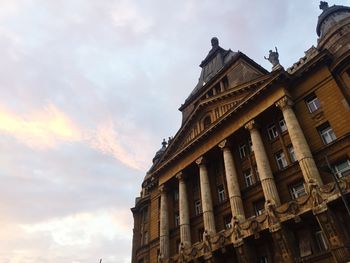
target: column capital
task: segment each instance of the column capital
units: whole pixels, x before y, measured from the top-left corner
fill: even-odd
[[[253,118],[252,120],[251,120],[245,124],[244,128],[245,126],[245,130],[246,129],[250,131],[257,128],[257,124]]]
[[[206,163],[205,157],[202,156],[200,157],[195,161],[197,165],[200,165],[198,166],[203,165]]]
[[[164,184],[163,184],[159,186],[158,189],[161,194],[163,194],[167,192],[167,190]]]
[[[230,145],[229,141],[226,139],[224,140],[218,144],[219,148],[221,148],[223,151],[226,147],[227,149]]]
[[[294,103],[293,102],[290,98],[291,97],[285,96],[284,96],[275,103],[276,107],[280,108],[282,110],[287,107],[289,107],[293,106]]]
[[[184,180],[185,176],[185,174],[181,171],[174,176],[180,181]]]

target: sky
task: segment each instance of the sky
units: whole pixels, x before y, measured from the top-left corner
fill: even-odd
[[[211,48],[210,39],[215,36],[219,39],[221,48],[239,50],[270,71],[271,66],[264,58],[272,48],[278,47],[281,64],[286,68],[290,67],[313,45],[317,45],[316,24],[319,13],[319,1],[243,0],[157,0],[0,0],[0,263],[83,263],[88,262],[119,263],[130,262],[133,221],[130,209],[139,193],[142,181],[155,153],[161,146],[162,139],[174,135],[181,125],[181,113],[177,110],[195,86],[201,73],[199,65]],[[350,5],[349,1],[338,0],[329,4]]]

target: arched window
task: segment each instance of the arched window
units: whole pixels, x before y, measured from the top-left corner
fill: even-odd
[[[204,129],[208,128],[209,127],[211,123],[211,118],[209,114],[208,116],[206,116],[203,120],[203,125]]]

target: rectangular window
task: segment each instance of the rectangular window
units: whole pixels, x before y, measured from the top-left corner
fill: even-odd
[[[334,170],[338,178],[339,178],[350,175],[350,160],[348,159],[346,159],[334,165]]]
[[[201,242],[203,241],[203,238],[204,228],[199,228],[197,234],[198,232],[198,241]]]
[[[265,207],[264,209],[265,201],[266,200],[262,199],[254,203],[254,207],[255,215],[258,216],[262,214],[263,214]]]
[[[232,216],[233,215],[229,214],[225,216],[224,215],[224,219],[223,217],[224,221],[225,229],[229,229],[232,228],[232,222],[231,224]]]
[[[177,211],[175,214],[174,224],[175,222],[175,227],[178,227],[180,224],[180,219],[179,214]]]
[[[327,251],[328,249],[328,245],[323,232],[322,231],[322,230],[315,232],[315,236],[317,244],[319,251]]]
[[[294,149],[292,145],[290,145],[286,148],[288,148],[289,155],[292,162],[293,163],[297,161],[296,155],[295,154]]]
[[[289,187],[290,193],[293,199],[296,199],[302,196],[306,195],[306,193],[303,182],[299,182],[299,183],[294,184]]]
[[[312,113],[318,110],[321,106],[320,102],[316,95],[314,94],[312,94],[312,95],[308,97],[305,101],[307,105],[309,112]]]
[[[239,151],[240,157],[241,159],[245,158],[247,153],[247,149],[245,144],[243,144],[239,146]]]
[[[218,195],[219,203],[223,203],[221,202],[225,201],[225,190],[223,185],[219,185],[221,186],[218,186]]]
[[[248,141],[249,151],[252,152],[253,152],[253,147],[251,138],[249,138]]]
[[[200,215],[202,212],[201,202],[200,200],[196,200],[195,203],[195,215]]]
[[[327,122],[326,124],[321,126],[318,130],[322,139],[323,143],[326,145],[332,142],[337,139],[336,138],[335,133],[334,133],[332,128],[331,127]]]
[[[148,234],[147,230],[144,234],[144,245],[148,244],[148,238],[149,240],[148,236]]]
[[[279,122],[280,129],[282,133],[286,131],[287,131],[287,127],[284,119],[281,119]]]
[[[276,126],[273,124],[271,124],[271,125],[267,127],[267,129],[268,135],[270,140],[272,140],[278,136],[278,132]]]
[[[281,151],[275,154],[276,161],[278,165],[278,168],[281,170],[285,168],[288,164],[283,151]]]
[[[243,172],[243,173],[245,181],[247,187],[252,186],[254,184],[254,180],[253,175],[251,169],[249,169]]]
[[[143,208],[142,213],[142,222],[144,223],[148,221],[148,207],[144,207],[146,208]]]
[[[176,188],[176,190],[174,190],[174,201],[178,201],[179,199],[179,192]]]
[[[263,256],[259,258],[259,263],[268,263],[268,257],[267,256]]]

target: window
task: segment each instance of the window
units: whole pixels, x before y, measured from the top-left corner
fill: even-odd
[[[262,214],[263,214],[264,210],[265,210],[264,207],[265,203],[264,199],[262,199],[254,203],[254,207],[255,215],[258,216]]]
[[[287,127],[284,119],[281,119],[279,122],[279,126],[282,133],[286,131],[287,131]]]
[[[227,214],[229,215],[225,215],[223,219],[224,219],[224,221],[225,229],[229,229],[232,228],[232,222],[231,224],[232,216],[231,214]]]
[[[290,145],[286,148],[288,148],[289,155],[292,163],[296,162],[297,160],[294,150],[293,146],[291,145]]]
[[[148,233],[147,230],[144,234],[143,239],[144,237],[144,244],[143,242],[144,245],[148,244]]]
[[[317,244],[319,251],[327,251],[328,249],[328,245],[323,232],[322,231],[322,230],[315,232],[315,236]]]
[[[243,173],[245,181],[247,187],[252,186],[254,184],[254,180],[253,175],[251,169],[249,169],[243,172]]]
[[[148,221],[148,207],[144,207],[146,208],[143,208],[142,213],[142,223],[144,223]]]
[[[320,135],[324,144],[328,144],[332,142],[337,139],[336,138],[335,133],[334,134],[333,130],[327,122],[326,125],[322,125],[322,127],[318,128]]]
[[[175,214],[175,218],[174,223],[175,221],[175,227],[178,227],[180,224],[180,219],[179,214],[177,211]]]
[[[252,152],[253,152],[253,147],[251,138],[249,138],[248,141],[249,151]]]
[[[247,148],[245,144],[243,144],[239,146],[239,150],[240,158],[242,159],[246,157],[247,152]]]
[[[310,113],[317,111],[321,106],[320,103],[319,99],[317,98],[315,94],[313,94],[310,96],[305,100]]]
[[[195,215],[200,215],[202,213],[201,202],[200,200],[196,200],[195,203]]]
[[[283,151],[281,151],[275,154],[276,161],[278,165],[278,167],[280,170],[284,169],[288,165]]]
[[[335,165],[334,166],[334,170],[338,178],[339,178],[350,175],[350,160],[348,159],[345,160],[340,162]]]
[[[201,242],[203,241],[203,238],[204,228],[199,228],[197,232],[198,234],[198,241]]]
[[[178,201],[179,199],[179,192],[176,188],[176,190],[174,190],[174,201]]]
[[[225,190],[223,185],[219,185],[221,186],[218,186],[218,195],[219,203],[223,203],[221,202],[225,201]]]
[[[210,126],[211,122],[211,118],[209,115],[205,117],[203,121],[203,125],[204,129],[208,128]]]
[[[259,257],[259,263],[268,263],[268,257],[266,256],[263,256]]]
[[[273,124],[271,124],[271,125],[267,127],[267,129],[268,135],[270,140],[272,140],[278,136],[278,132],[276,126]]]
[[[293,199],[296,199],[302,196],[306,195],[306,193],[303,182],[299,182],[299,183],[294,184],[289,187],[290,193]]]

